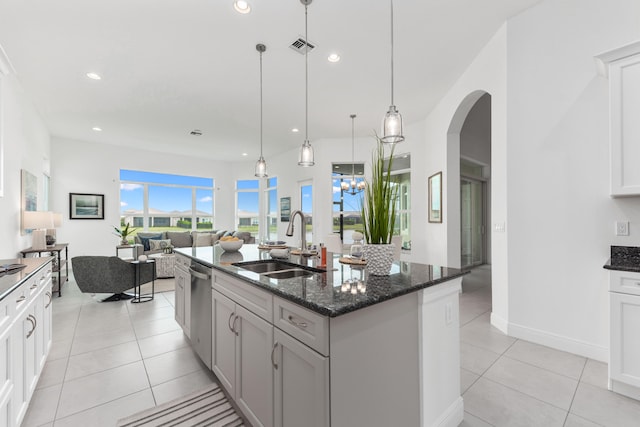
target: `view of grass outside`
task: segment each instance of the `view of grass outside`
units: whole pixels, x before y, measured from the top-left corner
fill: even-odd
[[[128,237],[131,242],[138,232],[150,232],[208,230],[213,229],[213,211],[214,201],[213,188],[214,184],[213,179],[178,175],[126,170],[120,170],[121,189],[120,193],[121,211],[120,227],[128,224],[135,229]]]

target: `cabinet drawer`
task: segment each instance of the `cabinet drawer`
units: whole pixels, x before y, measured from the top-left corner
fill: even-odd
[[[260,289],[250,284],[246,283],[231,276],[214,270],[213,288],[234,301],[265,320],[271,323],[273,318],[273,296],[268,292]]]
[[[183,255],[176,253],[175,258],[176,267],[182,268],[183,270],[188,271],[190,264],[190,259],[187,257]]]
[[[324,356],[329,356],[329,322],[328,317],[320,315],[312,311],[278,297],[274,297],[274,325],[280,329],[312,348]]]
[[[640,273],[612,270],[610,273],[610,284],[609,291],[635,295],[640,295]]]

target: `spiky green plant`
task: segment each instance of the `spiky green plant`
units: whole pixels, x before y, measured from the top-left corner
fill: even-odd
[[[114,226],[114,234],[120,237],[122,242],[128,241],[127,240],[129,235],[130,235],[137,229],[135,228],[130,228],[130,224],[126,222],[126,225],[119,228]]]
[[[398,192],[398,186],[394,184],[390,173],[393,160],[393,144],[389,157],[385,160],[384,145],[376,134],[377,146],[372,155],[372,173],[371,180],[366,182],[364,196],[361,200],[361,213],[364,226],[364,235],[368,244],[387,244],[391,243],[396,217],[396,200]]]

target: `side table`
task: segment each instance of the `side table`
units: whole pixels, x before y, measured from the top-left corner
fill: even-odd
[[[53,246],[42,249],[34,249],[31,247],[20,251],[23,258],[26,258],[28,254],[37,254],[39,258],[44,253],[48,253],[54,256],[53,267],[53,272],[54,274],[52,278],[53,286],[52,292],[57,292],[59,297],[61,296],[61,292],[62,284],[68,280],[69,273],[68,270],[68,243],[58,243]],[[63,260],[60,253],[64,250],[64,258]]]
[[[137,303],[146,302],[150,301],[154,299],[155,287],[155,282],[156,276],[155,265],[152,265],[153,270],[152,281],[152,287],[151,294],[141,295],[141,283],[140,270],[142,265],[149,264],[155,264],[155,260],[150,259],[143,261],[130,261],[135,267],[135,275],[134,296],[131,300],[131,303]]]

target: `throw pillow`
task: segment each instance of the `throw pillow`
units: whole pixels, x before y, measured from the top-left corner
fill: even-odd
[[[160,234],[153,235],[149,235],[143,236],[139,235],[140,243],[143,245],[144,251],[149,251],[150,247],[149,240],[161,240],[162,238],[162,233],[158,233]]]
[[[212,244],[212,237],[211,239],[212,234],[207,232],[193,232],[193,237],[194,247],[211,246]]]
[[[192,247],[192,238],[190,232],[173,232],[169,231],[167,234],[167,239],[170,239],[173,247],[179,248],[188,247]]]
[[[171,241],[170,239],[162,240],[158,240],[150,239],[149,242],[150,246],[150,250],[154,251],[157,250],[163,250],[166,248],[171,246]]]

